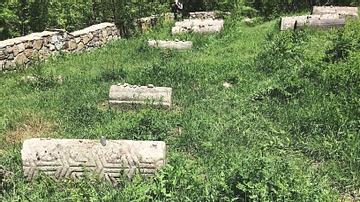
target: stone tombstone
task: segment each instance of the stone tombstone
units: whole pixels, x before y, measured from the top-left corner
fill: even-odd
[[[146,105],[147,103],[152,104],[156,106],[161,106],[165,109],[169,109],[171,107],[172,97],[172,88],[166,87],[156,87],[150,83],[148,86],[132,85],[126,84],[111,85],[109,93],[109,102],[110,106],[123,106],[142,105]]]
[[[165,142],[161,141],[143,141],[121,140],[106,140],[106,143],[99,140],[78,139],[52,139],[32,138],[24,141],[21,152],[24,175],[28,180],[35,179],[39,172],[44,172],[45,174],[54,175],[57,179],[68,178],[76,179],[84,175],[88,171],[94,171],[102,176],[106,179],[116,183],[122,172],[130,177],[135,174],[139,173],[145,176],[153,176],[157,169],[165,165],[165,159],[166,155],[165,151],[166,147]]]
[[[198,25],[200,26],[184,27],[172,27],[172,35],[175,35],[183,33],[188,33],[186,32],[193,31],[195,33],[201,34],[210,33],[208,34],[213,33],[220,32],[222,28],[220,26],[204,25]]]
[[[340,17],[339,15],[333,14],[323,14],[319,15],[307,15],[299,16],[283,17],[281,18],[281,22],[280,29],[281,31],[289,29],[295,29],[295,22],[297,22],[297,24],[303,24],[310,20],[316,19],[320,20],[321,19],[339,19]]]
[[[190,20],[185,20],[180,22],[176,22],[175,25],[172,29],[172,35],[174,35],[182,33],[186,33],[190,31],[201,34],[204,33],[211,33],[220,32],[223,27],[224,23],[224,21],[220,19],[216,20],[210,19],[192,19]]]
[[[178,22],[175,23],[175,27],[185,27],[202,26],[219,26],[223,29],[224,21],[219,19],[220,20],[214,20],[210,19],[202,20],[197,19],[195,20],[186,20]]]
[[[327,14],[334,14],[339,15],[340,18],[358,18],[358,7],[337,6],[336,6],[313,6],[312,13],[311,13],[312,15]]]
[[[171,49],[182,50],[191,49],[193,45],[193,44],[191,41],[187,41],[183,40],[183,41],[176,39],[174,41],[166,40],[156,40],[158,41],[153,40],[149,40],[147,41],[149,46],[157,47],[161,49]]]

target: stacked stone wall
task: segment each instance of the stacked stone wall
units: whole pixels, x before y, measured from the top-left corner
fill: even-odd
[[[51,55],[60,51],[63,51],[67,53],[78,53],[91,50],[102,46],[113,40],[121,39],[120,31],[114,23],[103,23],[95,25],[76,31],[70,33],[65,30],[61,30],[57,29],[34,33],[21,37],[6,40],[0,42],[0,67],[2,71],[13,70],[19,65],[28,66],[32,60],[39,57],[41,59],[47,59]]]
[[[230,15],[230,12],[225,12],[209,11],[199,11],[195,12],[189,12],[189,19],[222,19],[224,15],[225,16]]]

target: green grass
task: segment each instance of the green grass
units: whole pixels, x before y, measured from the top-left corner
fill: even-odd
[[[342,39],[336,30],[324,31],[307,30],[278,32],[278,20],[250,27],[229,19],[221,33],[209,35],[188,34],[179,38],[194,41],[194,48],[188,51],[160,50],[147,47],[144,42],[148,38],[155,39],[176,38],[170,35],[171,25],[165,25],[138,38],[116,41],[98,50],[80,55],[60,56],[49,61],[15,73],[1,74],[1,154],[0,164],[14,172],[13,179],[3,182],[1,201],[335,201],[343,197],[355,200],[360,185],[359,144],[360,113],[359,86],[360,49],[353,42],[360,38],[347,38],[347,33],[356,33],[358,22],[352,22],[351,26],[346,27]],[[76,181],[66,180],[59,181],[44,175],[31,182],[26,182],[23,178],[20,152],[23,139],[36,136],[59,138],[76,138],[99,139],[102,135],[109,139],[154,140],[166,141],[167,147],[167,165],[153,178],[147,178],[137,175],[131,180],[122,178],[117,188],[94,177],[86,177]],[[173,87],[172,109],[168,111],[150,109],[117,110],[101,104],[108,99],[109,86],[122,82],[135,84]],[[329,57],[341,49],[350,50],[349,55],[341,59]],[[22,82],[21,77],[29,75],[39,76],[43,82]],[[60,74],[64,82],[60,85],[55,78]],[[224,81],[232,84],[228,89],[223,86]]]

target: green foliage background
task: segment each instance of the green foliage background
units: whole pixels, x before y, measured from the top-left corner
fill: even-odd
[[[33,1],[8,1],[0,3],[0,40],[26,35],[33,32],[40,32],[51,28],[64,29],[71,32],[77,30],[82,29],[88,26],[102,22],[116,22],[124,31],[124,35],[131,35],[130,31],[133,27],[133,21],[139,18],[170,11],[172,1],[106,1],[102,2],[98,1],[81,1],[76,3],[72,2],[46,1],[35,0]],[[281,0],[234,0],[230,1],[200,0],[183,0],[185,17],[189,11],[200,11],[207,10],[230,11],[235,17],[250,17],[261,16],[266,20],[270,20],[285,14],[293,12],[306,11],[310,12],[312,5],[323,5],[327,2],[333,5],[350,6],[357,6],[360,2],[357,0],[334,0],[330,1],[318,0],[289,0],[285,1]]]

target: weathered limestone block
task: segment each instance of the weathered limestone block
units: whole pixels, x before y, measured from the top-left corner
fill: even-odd
[[[307,20],[312,19],[339,19],[339,15],[333,14],[324,14],[320,15],[312,15],[296,16],[286,17],[282,17],[281,20],[280,30],[294,29],[295,27],[295,23],[296,21],[301,24],[305,23]]]
[[[106,31],[108,30],[102,30],[102,36],[105,37],[106,37],[108,32]]]
[[[16,64],[20,65],[28,62],[29,60],[24,53],[20,53],[22,54],[17,55],[14,60],[15,64]]]
[[[23,43],[18,44],[17,46],[19,53],[23,52],[25,49],[25,47]]]
[[[195,12],[191,12],[189,13],[190,17],[190,19],[210,19],[208,18],[214,19],[218,19],[220,17],[219,12],[213,11],[199,11]],[[229,15],[232,13],[228,12],[224,12],[221,14],[225,15]]]
[[[352,7],[330,6],[313,6],[312,13],[312,15],[329,14],[334,14],[339,15],[340,18],[358,18],[358,7]]]
[[[84,35],[82,38],[83,43],[86,44],[88,43],[90,39],[88,35]]]
[[[72,41],[67,41],[65,44],[66,49],[73,50],[77,48],[77,45],[75,41],[71,40]]]
[[[58,179],[67,178],[71,178],[75,179],[85,174],[85,169],[94,171],[105,177],[105,179],[116,182],[122,171],[130,177],[136,173],[142,174],[146,176],[153,176],[157,169],[165,165],[165,159],[166,155],[165,151],[166,147],[165,142],[161,141],[143,141],[121,140],[98,140],[76,139],[50,139],[32,138],[24,141],[21,152],[24,174],[28,180],[35,179],[40,170],[46,174],[53,175]]]
[[[304,22],[296,22],[295,25],[295,29],[298,28],[308,26],[306,27],[313,28],[318,28],[323,29],[336,28],[345,26],[346,22],[346,19],[342,18],[340,20],[340,18],[338,19],[310,19]]]
[[[185,20],[180,22],[176,22],[175,25],[175,27],[185,27],[202,26],[220,26],[222,28],[224,24],[224,21],[222,20],[211,20],[213,19],[202,20],[196,19],[198,20]]]
[[[109,103],[111,106],[132,105],[132,104],[137,105],[145,105],[146,103],[150,103],[156,106],[161,106],[166,109],[168,109],[171,107],[172,97],[172,88],[166,87],[154,87],[151,83],[147,86],[143,86],[131,85],[125,83],[124,85],[119,84],[117,85],[113,85],[110,87],[109,98]]]
[[[81,41],[81,38],[79,37],[77,37],[74,39],[77,44]]]
[[[43,39],[43,44],[44,46],[48,46],[49,44],[50,42],[51,44],[51,37],[47,37]]]
[[[24,45],[25,49],[29,49],[34,47],[33,46],[31,42],[29,41],[25,42]]]
[[[18,45],[15,45],[12,47],[13,51],[13,55],[16,56],[19,54],[19,50],[17,46]]]
[[[12,53],[8,55],[7,58],[9,60],[13,60],[14,59],[14,55]]]
[[[109,28],[106,28],[107,35],[111,35],[112,33],[112,28],[108,27]]]
[[[77,50],[80,51],[84,48],[84,43],[82,42],[80,42],[77,47]]]
[[[15,69],[16,65],[17,64],[13,61],[9,61],[9,60],[4,63],[4,68],[2,68],[6,70]]]
[[[51,43],[54,44],[59,43],[59,40],[61,40],[60,36],[55,35],[51,37]]]
[[[55,51],[56,49],[55,45],[51,44],[48,45],[50,51]]]
[[[39,51],[40,57],[44,59],[47,59],[49,54],[49,50],[45,47],[44,47],[40,50]]]
[[[64,45],[63,43],[55,43],[55,46],[56,50],[60,51],[61,50],[63,49]]]
[[[36,50],[40,50],[42,47],[43,41],[40,39],[36,40],[34,40],[33,45]]]
[[[174,35],[182,33],[186,33],[190,31],[191,30],[196,33],[202,34],[203,33],[213,33],[222,31],[220,26],[210,26],[200,25],[198,26],[194,26],[190,28],[186,27],[173,27],[172,30],[172,35]]]
[[[4,51],[5,54],[12,54],[13,52],[13,46],[7,46],[5,50]]]
[[[162,49],[176,49],[180,50],[191,49],[193,45],[194,44],[190,41],[181,41],[177,40],[173,41],[164,40],[160,40],[154,41],[156,40],[149,40],[148,43],[149,46],[156,46]]]
[[[25,52],[26,57],[31,57],[32,53],[33,53],[33,49],[26,49]]]

